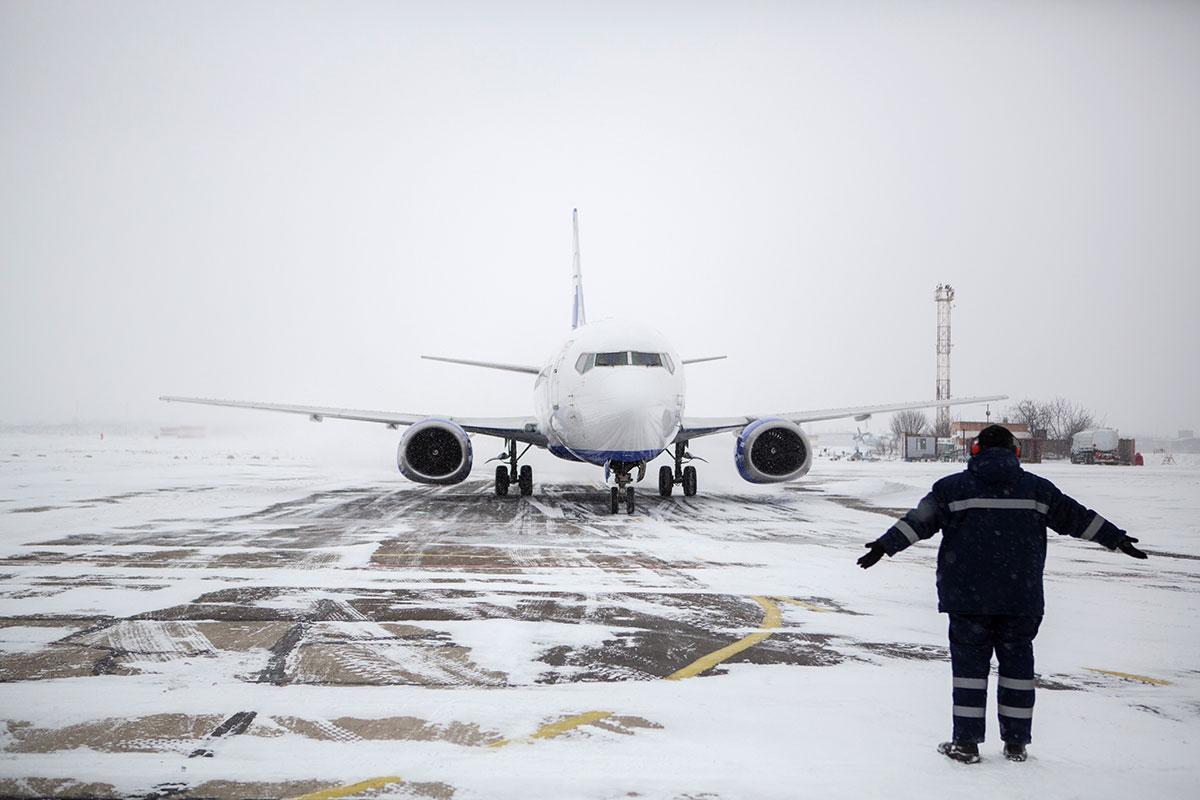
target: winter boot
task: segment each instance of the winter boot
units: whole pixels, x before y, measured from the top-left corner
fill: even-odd
[[[940,743],[937,751],[950,758],[963,764],[974,764],[980,762],[978,745],[972,742],[953,741]]]
[[[1024,743],[1016,742],[1005,742],[1004,751],[1005,756],[1009,761],[1018,762],[1024,762],[1027,758],[1026,747]]]

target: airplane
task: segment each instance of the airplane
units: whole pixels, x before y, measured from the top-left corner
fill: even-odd
[[[911,409],[982,403],[1007,398],[1001,395],[724,417],[694,417],[685,415],[685,369],[691,365],[723,359],[725,355],[684,359],[660,332],[639,323],[610,319],[588,323],[585,312],[577,209],[572,213],[573,251],[571,331],[565,341],[542,367],[440,356],[421,356],[436,361],[534,376],[534,415],[523,417],[463,417],[162,395],[163,401],[303,414],[316,423],[328,418],[381,423],[392,429],[406,426],[396,453],[399,471],[412,481],[430,484],[455,484],[467,479],[473,465],[472,435],[504,439],[505,449],[495,470],[495,495],[504,497],[515,482],[522,497],[533,494],[533,467],[518,463],[532,447],[542,448],[562,459],[604,467],[611,513],[618,513],[623,502],[629,515],[636,509],[634,484],[645,478],[648,463],[664,453],[674,462],[659,468],[658,492],[669,497],[677,485],[688,498],[698,493],[698,476],[687,444],[699,438],[727,432],[736,433],[735,462],[741,477],[754,484],[797,480],[810,472],[814,450],[801,424],[843,418],[865,421],[875,414]]]
[[[895,438],[888,434],[875,435],[868,431],[865,434],[860,428],[856,428],[856,432],[853,437],[855,445],[856,453],[861,448],[869,452],[887,449],[892,445]]]

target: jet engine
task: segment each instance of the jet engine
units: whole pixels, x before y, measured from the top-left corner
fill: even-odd
[[[768,483],[790,481],[801,477],[809,471],[812,461],[812,448],[807,437],[798,425],[787,420],[776,418],[768,418],[755,421],[742,430],[737,439],[735,457],[738,471],[745,480],[754,483]]]
[[[434,418],[429,418],[410,426],[400,440],[397,457],[399,470],[406,477],[417,482],[435,484],[455,484],[464,480],[472,468],[472,449],[469,437],[463,429],[449,420]]]

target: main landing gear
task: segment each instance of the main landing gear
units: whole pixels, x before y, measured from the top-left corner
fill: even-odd
[[[511,483],[516,482],[521,496],[528,496],[532,494],[533,486],[533,473],[531,465],[525,465],[518,467],[518,460],[533,446],[528,444],[519,456],[517,452],[517,442],[513,440],[507,440],[507,453],[503,453],[493,460],[509,460],[509,466],[500,465],[496,467],[495,476],[495,492],[497,496],[507,496]]]
[[[661,466],[659,472],[659,496],[667,497],[671,495],[675,484],[681,484],[685,496],[691,497],[697,494],[697,469],[693,466],[682,467],[682,461],[695,458],[686,452],[686,442],[677,442],[674,448],[674,467],[667,465]]]

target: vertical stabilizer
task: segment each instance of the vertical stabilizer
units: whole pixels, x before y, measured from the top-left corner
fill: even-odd
[[[579,237],[578,216],[577,209],[573,209],[572,219],[573,229],[573,293],[572,330],[586,324],[586,317],[582,285]]]

